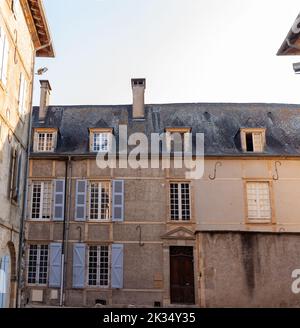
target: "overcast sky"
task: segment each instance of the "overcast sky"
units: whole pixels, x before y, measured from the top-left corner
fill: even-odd
[[[300,61],[300,57],[277,57],[276,53],[292,25],[300,9],[299,0],[55,0],[44,0],[47,16],[51,30],[56,54],[56,59],[38,59],[36,67],[47,66],[49,70],[42,78],[51,80],[52,88],[51,105],[82,104],[129,104],[132,99],[130,81],[132,77],[143,77],[147,78],[146,103],[208,102],[273,102],[300,103],[300,75],[293,75],[292,62]],[[36,79],[34,104],[38,104],[39,94],[39,83]]]

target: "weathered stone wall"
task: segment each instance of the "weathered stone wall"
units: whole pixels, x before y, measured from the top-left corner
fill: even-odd
[[[202,306],[211,307],[300,307],[300,296],[292,293],[291,287],[293,280],[291,277],[293,270],[300,268],[300,234],[281,234],[242,232],[204,232],[198,234],[199,250],[201,254],[201,258],[199,262],[199,272],[202,282],[201,286],[202,290],[199,291]]]
[[[19,233],[21,220],[25,171],[27,139],[30,112],[31,110],[31,95],[33,76],[34,53],[34,48],[27,24],[21,7],[19,1],[15,1],[15,11],[13,12],[9,6],[10,1],[0,1],[0,25],[5,33],[9,44],[9,50],[7,72],[7,81],[6,85],[0,81],[0,205],[0,259],[4,256],[9,256],[12,263],[9,274],[14,277],[9,283],[5,306],[14,306],[16,299],[16,260],[18,256],[19,242]],[[11,152],[13,148],[17,148],[21,151],[23,156],[20,185],[21,195],[18,203],[12,202],[9,197],[10,190],[9,186],[10,176],[10,168]],[[26,107],[25,113],[22,117],[18,110],[19,91],[20,79],[21,72],[27,81],[27,91],[25,95]]]

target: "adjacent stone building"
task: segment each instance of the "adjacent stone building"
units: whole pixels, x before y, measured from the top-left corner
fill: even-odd
[[[34,62],[36,56],[53,57],[53,52],[50,36],[41,1],[21,0],[0,0],[0,7],[0,202],[1,206],[0,217],[0,307],[14,307],[16,303],[17,279],[20,231],[22,230],[22,212],[24,201],[26,172],[28,153],[28,136],[30,129],[30,120],[32,104],[32,89],[34,74]]]
[[[48,81],[41,81],[41,106],[34,108],[25,235],[26,239],[23,306],[59,305],[92,307],[98,304],[120,307],[129,306],[199,306],[203,307],[258,306],[299,306],[300,298],[291,291],[292,271],[300,267],[300,204],[298,200],[300,191],[300,105],[274,104],[217,104],[211,103],[144,105],[145,79],[132,79],[133,105],[115,106],[45,106],[51,88]],[[190,140],[195,147],[198,133],[204,133],[205,145],[204,174],[199,180],[189,177],[186,170],[174,167],[180,153],[173,141],[178,134],[187,150]],[[145,156],[148,150],[137,157],[144,162],[142,167],[125,167],[127,137],[129,137],[129,153],[142,135],[132,135],[138,132],[146,136],[150,147],[151,133],[166,134],[166,138],[161,138],[160,165],[153,167]],[[114,148],[113,136],[117,137],[117,167],[100,168],[106,158],[97,162],[97,155]],[[162,168],[165,143],[171,154],[171,166]],[[124,126],[127,130],[124,138]]]

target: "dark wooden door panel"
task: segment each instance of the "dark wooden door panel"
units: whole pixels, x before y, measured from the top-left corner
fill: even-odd
[[[170,247],[170,281],[171,303],[176,304],[195,304],[194,281],[193,247]]]

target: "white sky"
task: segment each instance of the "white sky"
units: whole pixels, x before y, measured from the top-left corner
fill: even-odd
[[[299,0],[44,0],[47,15],[53,38],[56,55],[56,59],[37,59],[36,67],[47,66],[50,70],[41,78],[49,79],[52,87],[51,105],[104,104],[130,104],[132,100],[130,81],[131,77],[143,77],[147,78],[146,103],[206,102],[275,102],[300,103],[300,75],[293,74],[292,63],[300,61],[300,57],[277,57],[276,53],[300,11]],[[39,104],[39,83],[36,79],[34,103]]]

